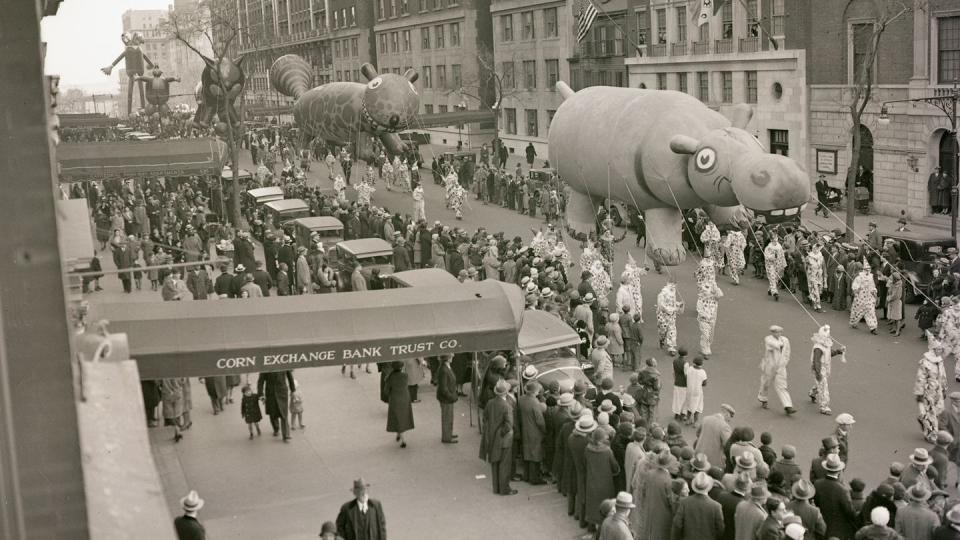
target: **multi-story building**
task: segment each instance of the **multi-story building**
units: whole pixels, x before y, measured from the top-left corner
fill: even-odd
[[[628,86],[628,75],[625,60],[627,56],[632,56],[634,49],[627,36],[629,0],[611,0],[601,1],[597,0],[595,4],[600,11],[583,40],[577,44],[569,61],[570,66],[571,86],[575,90],[591,86],[614,86],[623,87]],[[565,29],[569,35],[577,36],[576,17]]]
[[[557,81],[571,82],[570,65],[567,60],[574,54],[575,35],[572,30],[575,20],[570,4],[562,0],[493,0],[490,7],[493,21],[493,46],[496,77],[500,80],[501,91],[498,124],[499,137],[511,152],[522,154],[528,143],[532,143],[541,159],[547,159],[547,133],[554,114],[562,100],[556,89]]]
[[[458,110],[488,108],[494,104],[491,82],[494,52],[490,14],[490,0],[375,0],[375,18],[374,33],[378,70],[399,73],[410,67],[418,70],[419,78],[416,85],[420,93],[421,113],[426,114],[450,112]],[[461,143],[465,148],[477,147],[493,138],[493,127],[480,124],[465,124],[458,126],[411,128],[429,134],[433,143],[453,146]]]
[[[786,0],[750,0],[725,2],[718,13],[699,26],[685,1],[657,0],[630,0],[630,38],[636,56],[625,61],[630,70],[630,86],[679,91],[690,94],[722,113],[735,104],[746,103],[754,107],[754,116],[746,129],[773,152],[789,155],[802,164],[807,163],[807,138],[806,51],[801,47],[785,47],[786,34],[794,30],[794,21],[786,22]]]
[[[149,60],[166,70],[170,59],[168,48],[169,36],[163,26],[168,16],[168,10],[127,10],[122,15],[122,28],[124,33],[138,34],[142,37],[144,42],[141,46],[141,50]],[[128,93],[128,82],[125,70],[117,69],[120,95],[121,102],[126,102]],[[123,45],[118,38],[117,45],[118,52],[123,50]],[[139,105],[139,97],[135,91],[134,103]],[[117,68],[122,68],[123,60],[117,64]]]

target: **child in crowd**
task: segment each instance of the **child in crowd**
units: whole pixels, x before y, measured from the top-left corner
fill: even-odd
[[[241,414],[248,426],[250,440],[254,438],[254,428],[258,437],[261,435],[259,423],[262,417],[259,401],[259,395],[252,392],[252,390],[249,384],[245,384],[242,388]]]
[[[295,390],[293,390],[290,396],[289,411],[291,416],[290,423],[291,429],[296,429],[296,425],[299,424],[300,429],[305,429],[305,426],[302,421],[303,405],[302,394],[300,388],[299,382],[295,380],[294,382]]]

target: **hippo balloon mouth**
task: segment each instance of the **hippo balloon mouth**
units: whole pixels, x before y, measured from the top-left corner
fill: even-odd
[[[364,124],[369,126],[375,132],[381,133],[383,132],[394,133],[402,131],[407,129],[408,122],[404,120],[389,124],[380,122],[373,117],[368,110],[365,101],[361,107],[361,116]]]
[[[732,183],[730,179],[726,176],[718,176],[714,182],[717,191],[720,192],[724,181],[726,182],[728,187],[732,189]]]
[[[801,205],[784,209],[762,210],[750,209],[758,219],[768,224],[779,223],[787,221],[792,221],[799,218],[802,211],[806,208],[807,204],[805,203]]]

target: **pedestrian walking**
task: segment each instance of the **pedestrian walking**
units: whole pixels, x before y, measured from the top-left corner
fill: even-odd
[[[700,347],[701,353],[705,358],[709,358],[712,354],[712,345],[718,314],[719,298],[723,297],[723,293],[714,280],[711,282],[706,282],[698,288],[697,311],[697,320],[700,333]]]
[[[290,393],[289,411],[290,415],[290,424],[291,430],[295,430],[298,424],[301,430],[305,429],[302,419],[303,415],[303,399],[299,383],[294,379],[294,385]]]
[[[761,363],[761,374],[760,389],[758,393],[758,399],[764,409],[768,408],[768,393],[771,383],[787,415],[791,415],[795,413],[787,386],[787,365],[790,360],[790,342],[783,334],[783,328],[777,325],[773,325],[769,328],[770,334],[764,338],[764,351]]]
[[[352,491],[355,498],[342,505],[336,519],[336,529],[344,540],[386,540],[387,535],[384,512],[380,501],[369,497],[368,491],[370,486],[363,478],[354,479]]]
[[[257,385],[257,393],[265,402],[265,412],[270,418],[271,425],[273,429],[273,436],[276,437],[282,433],[283,441],[290,442],[288,410],[290,391],[297,388],[291,371],[283,371],[259,374]]]
[[[744,250],[746,246],[746,240],[742,232],[738,229],[734,229],[728,232],[724,240],[723,251],[731,280],[734,285],[739,285],[741,276],[745,267],[746,263],[744,255]]]
[[[860,320],[864,320],[872,334],[877,334],[877,319],[876,314],[877,290],[870,267],[865,260],[862,270],[853,280],[851,287],[853,294],[853,300],[850,311],[849,323],[852,328],[856,328]]]
[[[248,427],[249,437],[252,441],[254,437],[254,430],[256,430],[256,435],[260,437],[261,433],[259,423],[262,418],[260,406],[260,396],[253,393],[249,384],[245,384],[242,389],[241,408],[241,414]]]
[[[204,505],[204,501],[195,490],[191,490],[187,495],[179,500],[184,514],[174,519],[174,527],[179,540],[206,540],[205,529],[198,519],[198,512]]]
[[[407,448],[404,433],[414,429],[414,420],[407,375],[404,371],[404,362],[396,361],[392,363],[391,370],[386,377],[383,390],[387,397],[388,408],[386,430],[390,433],[396,433],[396,441],[400,443],[400,448]]]

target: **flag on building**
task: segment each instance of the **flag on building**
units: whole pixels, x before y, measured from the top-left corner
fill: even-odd
[[[709,22],[710,17],[715,16],[720,10],[726,2],[728,0],[697,0],[700,6],[698,13],[696,16],[696,22],[698,27]]]
[[[583,41],[598,14],[598,10],[592,2],[591,0],[582,0],[580,3],[580,8],[577,19],[577,39],[578,43]]]

